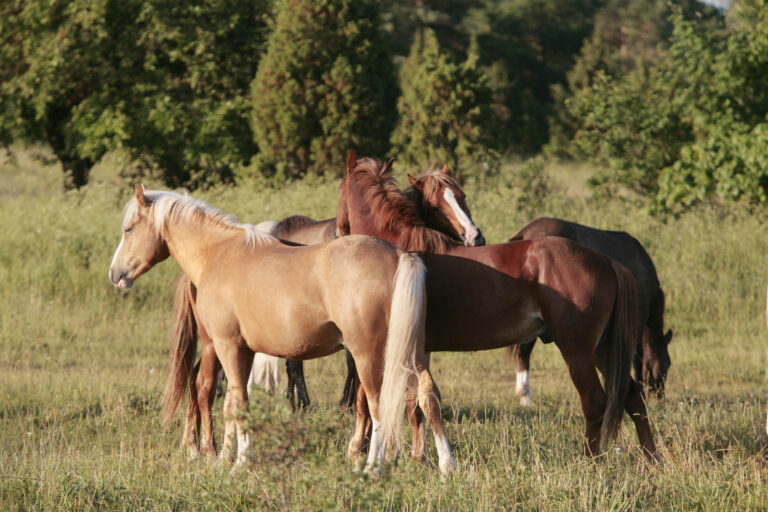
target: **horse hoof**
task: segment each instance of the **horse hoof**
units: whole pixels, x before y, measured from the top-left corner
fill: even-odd
[[[536,404],[534,400],[528,396],[524,396],[520,398],[520,405],[523,407],[535,407]]]
[[[368,475],[373,478],[380,478],[383,473],[383,465],[379,464],[365,464],[364,474]]]
[[[439,462],[439,468],[441,472],[442,477],[445,478],[453,475],[456,469],[456,465],[455,460],[451,457],[450,459],[443,461]]]

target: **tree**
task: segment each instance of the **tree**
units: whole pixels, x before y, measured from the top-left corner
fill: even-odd
[[[345,154],[353,147],[360,154],[385,155],[395,115],[396,85],[390,57],[379,33],[379,11],[376,3],[368,0],[283,0],[280,4],[275,27],[267,44],[267,52],[251,86],[251,96],[253,101],[252,122],[254,137],[259,149],[255,167],[258,172],[276,179],[294,178],[309,173],[342,172]]]
[[[392,136],[392,144],[399,160],[410,164],[425,167],[437,167],[447,163],[460,177],[466,167],[487,159],[488,136],[485,130],[491,132],[494,121],[490,107],[491,96],[485,78],[478,68],[476,55],[472,53],[464,63],[458,64],[451,57],[441,50],[435,34],[431,29],[422,29],[415,36],[410,53],[400,72],[402,95],[398,102],[399,122]]]
[[[500,149],[511,149],[526,154],[535,153],[549,138],[549,120],[553,113],[552,87],[557,84],[563,84],[584,41],[592,31],[594,15],[606,0],[486,0],[472,9],[463,23],[466,31],[477,38],[481,65],[488,67],[495,98],[495,108],[503,121],[496,146]]]
[[[743,200],[764,203],[768,184],[767,136],[768,92],[763,85],[768,82],[768,12],[764,0],[744,0],[730,16],[727,25],[721,19],[687,20],[679,10],[672,17],[674,31],[665,57],[647,65],[639,60],[637,67],[625,75],[611,77],[602,72],[596,74],[590,87],[583,88],[565,103],[579,126],[571,146],[576,153],[608,166],[608,173],[595,177],[597,187],[612,181],[629,187],[648,199],[652,206],[666,210],[679,211],[707,198],[723,201]]]
[[[647,67],[665,57],[669,49],[674,26],[670,17],[675,10],[679,10],[685,19],[719,17],[719,11],[696,0],[677,0],[674,5],[667,0],[639,0],[632,2],[621,0],[609,0],[594,15],[594,28],[590,37],[585,41],[573,66],[567,73],[565,84],[557,83],[552,88],[554,114],[550,123],[550,139],[546,149],[569,156],[568,141],[578,128],[579,120],[570,116],[564,104],[566,99],[593,86],[593,80],[602,75],[611,78],[619,78],[627,75],[640,66]]]
[[[0,23],[0,142],[23,141],[49,143],[65,172],[65,189],[85,185],[90,167],[108,150],[124,155],[126,162],[141,162],[140,170],[156,172],[170,185],[194,184],[211,174],[226,175],[235,163],[247,160],[254,151],[244,109],[244,95],[255,72],[266,27],[267,3],[229,0],[192,1],[170,0],[73,0],[69,1],[13,0],[3,3]]]

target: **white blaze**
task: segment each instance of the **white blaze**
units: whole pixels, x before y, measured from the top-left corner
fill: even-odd
[[[117,256],[120,251],[124,241],[125,234],[123,233],[121,240],[113,256],[113,258],[110,265],[110,270],[112,269],[115,263]]]
[[[467,242],[473,242],[478,234],[478,230],[466,213],[458,204],[452,190],[446,187],[444,190],[443,196],[445,200],[451,208],[455,215],[458,221],[464,229]]]

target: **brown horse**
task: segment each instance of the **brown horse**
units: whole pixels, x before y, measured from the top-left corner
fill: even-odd
[[[236,411],[249,409],[246,382],[254,352],[296,359],[318,358],[342,349],[342,342],[352,352],[371,410],[373,428],[368,468],[384,460],[386,442],[400,439],[395,434],[401,417],[404,394],[434,387],[424,350],[425,270],[420,259],[372,237],[357,237],[315,246],[289,246],[255,227],[241,224],[203,202],[171,192],[147,191],[137,187],[135,197],[128,205],[123,223],[123,234],[109,269],[109,278],[114,285],[129,289],[137,278],[171,254],[191,280],[196,290],[195,318],[201,331],[211,338],[229,382],[225,402],[225,439],[221,457],[228,461],[237,442],[236,466],[246,463],[251,439]],[[425,409],[440,408],[433,394],[422,394],[420,404]],[[188,375],[196,347],[192,346],[186,359]]]
[[[509,241],[526,240],[546,236],[555,236],[567,238],[608,256],[623,264],[635,277],[638,289],[639,320],[644,327],[642,336],[634,361],[635,377],[642,388],[648,387],[659,399],[663,398],[666,378],[671,362],[667,348],[672,336],[671,329],[664,333],[663,317],[665,306],[665,298],[652,260],[640,242],[625,232],[601,230],[556,218],[540,218],[531,222],[516,233]],[[511,346],[510,353],[517,361],[517,384],[516,391],[523,405],[529,405],[533,403],[530,391],[529,377],[530,355],[535,344],[534,340],[528,343]],[[541,338],[544,343],[552,342],[546,334]]]
[[[562,354],[579,395],[586,420],[586,454],[599,454],[601,439],[610,440],[617,432],[625,409],[633,419],[643,453],[650,459],[658,458],[640,389],[631,376],[632,359],[640,334],[635,280],[627,269],[614,260],[564,238],[548,237],[481,247],[460,247],[443,235],[424,226],[413,203],[400,193],[388,172],[388,167],[370,159],[357,160],[352,151],[347,160],[347,175],[341,185],[336,230],[341,236],[353,233],[368,234],[388,240],[406,250],[420,251],[427,268],[427,292],[429,308],[427,318],[426,347],[428,351],[455,351],[491,349],[529,341],[549,330]],[[422,413],[409,396],[409,408],[414,434],[411,458],[425,460]],[[364,429],[365,416],[358,413],[357,429]],[[604,375],[605,392],[601,386],[596,368]]]

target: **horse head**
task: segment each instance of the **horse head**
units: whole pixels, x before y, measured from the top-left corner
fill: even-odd
[[[135,280],[156,264],[166,259],[169,255],[168,247],[160,234],[150,220],[151,201],[145,195],[145,188],[137,185],[135,190],[136,194],[127,207],[122,226],[122,237],[113,257],[108,273],[110,281],[116,286],[127,289],[132,287]]]
[[[486,243],[481,231],[473,222],[470,210],[466,203],[466,194],[451,175],[451,171],[446,164],[442,170],[426,174],[417,179],[408,175],[420,212],[428,225],[460,240],[467,246],[480,246]]]
[[[655,394],[658,399],[663,399],[665,392],[665,383],[668,371],[671,365],[671,360],[668,350],[668,345],[672,337],[672,331],[671,329],[662,335],[660,331],[657,336],[653,336],[653,345],[646,344],[644,338],[642,369],[642,380],[651,392]]]

